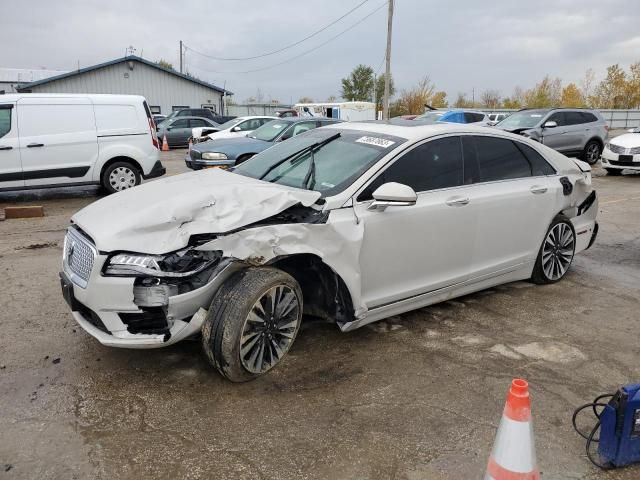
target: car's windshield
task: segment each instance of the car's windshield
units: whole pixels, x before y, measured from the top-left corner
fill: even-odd
[[[235,173],[270,182],[300,188],[310,189],[320,192],[325,196],[330,196],[340,192],[350,185],[375,163],[385,155],[406,141],[404,138],[369,132],[324,128],[313,130],[276,145],[255,156],[234,169]],[[308,147],[323,142],[327,143],[313,148]]]
[[[527,111],[516,112],[502,120],[496,125],[502,128],[514,129],[521,128],[532,128],[536,126],[548,112],[547,110],[525,110]]]
[[[221,130],[226,130],[231,128],[240,122],[244,120],[245,119],[241,117],[237,117],[222,124],[220,124],[218,128]]]
[[[249,137],[265,141],[272,141],[285,129],[290,126],[292,122],[284,120],[273,120],[266,123],[251,133]]]

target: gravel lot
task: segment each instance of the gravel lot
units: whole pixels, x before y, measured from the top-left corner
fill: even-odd
[[[633,467],[605,475],[590,465],[584,454],[584,441],[573,432],[570,421],[573,408],[623,384],[640,381],[638,330],[640,300],[640,175],[606,177],[596,168],[594,182],[600,198],[600,236],[592,249],[576,257],[572,271],[558,284],[541,287],[525,282],[510,284],[389,319],[345,335],[330,323],[306,323],[284,365],[257,381],[238,385],[223,380],[206,362],[195,340],[164,349],[141,351],[104,348],[76,326],[61,295],[58,279],[63,234],[71,214],[96,199],[96,189],[86,188],[0,194],[0,207],[16,204],[44,204],[46,218],[0,221],[0,268],[2,272],[0,358],[0,479],[262,478],[267,479],[461,479],[482,477],[499,420],[510,379],[521,375],[531,383],[538,463],[544,479],[639,478],[640,468]],[[183,150],[162,155],[170,175],[184,171]]]

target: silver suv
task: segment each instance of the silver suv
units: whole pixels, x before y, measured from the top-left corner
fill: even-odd
[[[608,131],[608,126],[598,110],[570,109],[562,109],[526,109],[514,113],[497,124],[496,128],[519,134],[544,144],[566,155],[578,155],[582,160],[594,165],[598,160],[603,150]]]

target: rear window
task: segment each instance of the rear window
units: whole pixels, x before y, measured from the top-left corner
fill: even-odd
[[[568,125],[578,125],[586,122],[585,121],[584,118],[581,112],[565,112],[565,116],[567,124]]]
[[[0,138],[4,136],[11,131],[11,116],[12,112],[11,105],[0,105]]]

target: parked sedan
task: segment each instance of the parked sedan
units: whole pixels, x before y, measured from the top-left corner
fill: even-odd
[[[161,144],[165,135],[170,147],[175,147],[186,146],[192,134],[192,129],[198,127],[204,127],[219,128],[219,125],[207,118],[199,117],[174,117],[163,122],[158,126],[157,135],[159,141]]]
[[[541,285],[560,281],[568,271],[576,254],[588,248],[596,238],[598,204],[588,164],[566,157],[538,143],[510,133],[473,126],[445,124],[414,127],[367,123],[342,123],[309,131],[268,149],[230,171],[214,169],[168,177],[96,201],[73,216],[63,250],[62,289],[78,324],[104,345],[128,348],[159,348],[199,334],[210,364],[231,381],[246,381],[258,377],[282,362],[297,336],[305,314],[335,322],[342,331],[350,331],[377,320],[512,281],[528,279]]]
[[[245,116],[243,117],[237,117],[222,124],[215,128],[209,127],[200,127],[192,129],[192,137],[195,143],[199,143],[203,141],[226,138],[232,138],[246,136],[266,123],[277,118],[273,116]]]
[[[631,129],[630,132],[610,139],[605,145],[602,155],[602,165],[609,175],[619,175],[626,169],[640,171],[640,128],[635,129]]]
[[[312,129],[336,123],[341,121],[327,118],[289,117],[268,122],[247,136],[238,138],[216,139],[194,145],[185,158],[186,165],[195,170],[205,167],[217,167],[228,168],[243,162],[273,145],[274,143],[286,140]]]

